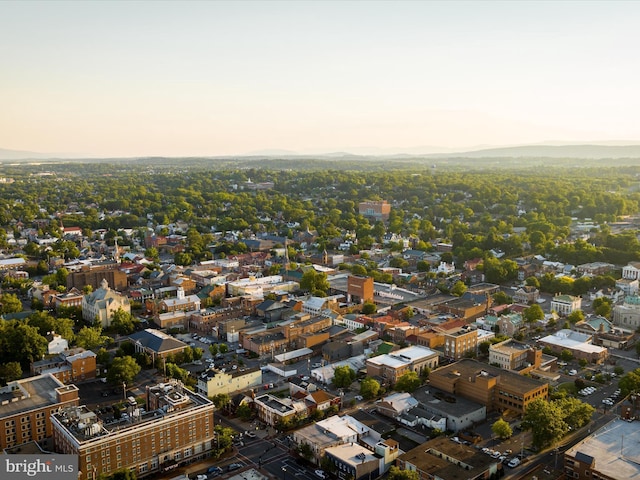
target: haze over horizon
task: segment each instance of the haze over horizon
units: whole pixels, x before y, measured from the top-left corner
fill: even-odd
[[[640,125],[634,114],[640,106],[636,85],[639,71],[634,51],[640,40],[636,23],[640,9],[639,2],[172,2],[0,2],[0,61],[4,68],[0,80],[0,147],[13,150],[97,157],[238,155],[271,150],[287,150],[298,153],[356,152],[363,147],[388,154],[423,148],[463,151],[486,147],[550,143],[639,143]]]

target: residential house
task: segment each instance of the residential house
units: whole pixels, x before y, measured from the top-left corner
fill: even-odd
[[[527,285],[528,286],[521,287],[516,290],[513,296],[514,303],[528,304],[532,304],[538,301],[539,295],[539,291],[536,287]]]

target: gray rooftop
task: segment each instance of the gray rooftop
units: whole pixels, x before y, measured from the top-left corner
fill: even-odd
[[[610,478],[631,479],[640,479],[640,450],[637,446],[640,442],[640,424],[636,422],[629,422],[618,419],[609,423],[581,442],[566,451],[565,455],[589,463],[589,456],[595,460],[594,469]]]

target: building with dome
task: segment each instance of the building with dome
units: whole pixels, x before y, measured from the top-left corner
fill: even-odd
[[[99,322],[102,328],[108,328],[115,312],[121,309],[126,313],[131,314],[131,308],[129,299],[109,287],[107,280],[103,279],[98,289],[82,298],[82,311],[83,319],[88,322]]]

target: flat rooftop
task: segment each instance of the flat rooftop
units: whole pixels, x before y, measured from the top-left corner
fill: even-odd
[[[595,470],[611,478],[630,479],[640,479],[640,450],[637,446],[640,442],[640,422],[629,422],[618,419],[609,423],[581,442],[566,451],[565,456],[578,457],[586,455],[592,457],[595,461]]]
[[[43,374],[38,376],[28,378],[9,383],[6,387],[0,389],[0,418],[10,416],[27,411],[41,408],[58,403],[56,389],[66,386],[51,374]],[[77,389],[75,385],[68,386]]]

